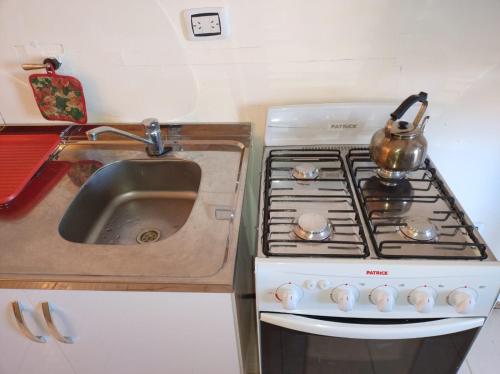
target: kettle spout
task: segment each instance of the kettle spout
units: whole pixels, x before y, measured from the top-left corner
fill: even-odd
[[[431,116],[425,116],[423,120],[417,127],[417,129],[421,132],[419,133],[423,133],[425,129],[425,127],[430,117]]]

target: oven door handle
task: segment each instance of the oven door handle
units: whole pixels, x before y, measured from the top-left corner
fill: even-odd
[[[400,324],[357,324],[327,321],[290,314],[261,313],[260,320],[264,322],[285,328],[306,333],[326,336],[344,338],[385,340],[394,339],[407,339],[428,337],[445,335],[459,332],[483,326],[485,319],[480,317],[454,318],[446,318],[424,322]]]

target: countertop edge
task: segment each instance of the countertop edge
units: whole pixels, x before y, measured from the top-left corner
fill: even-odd
[[[52,281],[32,280],[0,279],[0,289],[29,289],[52,290],[95,291],[125,291],[148,292],[181,292],[204,293],[231,293],[235,290],[232,284],[224,284],[166,283],[113,282],[105,281],[86,282],[84,281]]]

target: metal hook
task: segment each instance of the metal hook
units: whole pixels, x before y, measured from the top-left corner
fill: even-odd
[[[34,70],[41,69],[52,70],[54,71],[60,68],[61,64],[62,64],[61,61],[54,57],[50,57],[52,58],[46,58],[44,59],[42,64],[22,64],[21,66],[23,70]]]

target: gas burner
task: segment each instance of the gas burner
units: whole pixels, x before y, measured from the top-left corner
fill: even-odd
[[[379,168],[377,170],[377,175],[379,178],[381,183],[382,183],[388,186],[396,186],[400,181],[405,179],[408,172],[404,171],[393,171],[385,169]]]
[[[318,177],[319,175],[319,170],[314,164],[310,163],[302,163],[295,166],[292,172],[293,177],[297,179],[314,179]]]
[[[437,228],[428,218],[422,217],[409,217],[401,221],[406,225],[400,228],[401,232],[407,237],[413,240],[420,241],[431,241],[437,238],[438,234]]]
[[[363,194],[365,198],[366,204],[369,214],[375,217],[382,216],[400,216],[409,211],[412,205],[413,190],[409,180],[403,179],[394,185],[388,185],[383,183],[379,177],[375,176],[371,176],[363,186]]]
[[[294,226],[293,231],[300,239],[307,240],[321,241],[326,239],[330,236],[332,232],[332,228],[328,220],[323,216],[319,214],[313,213],[305,213],[300,216],[296,222]]]

